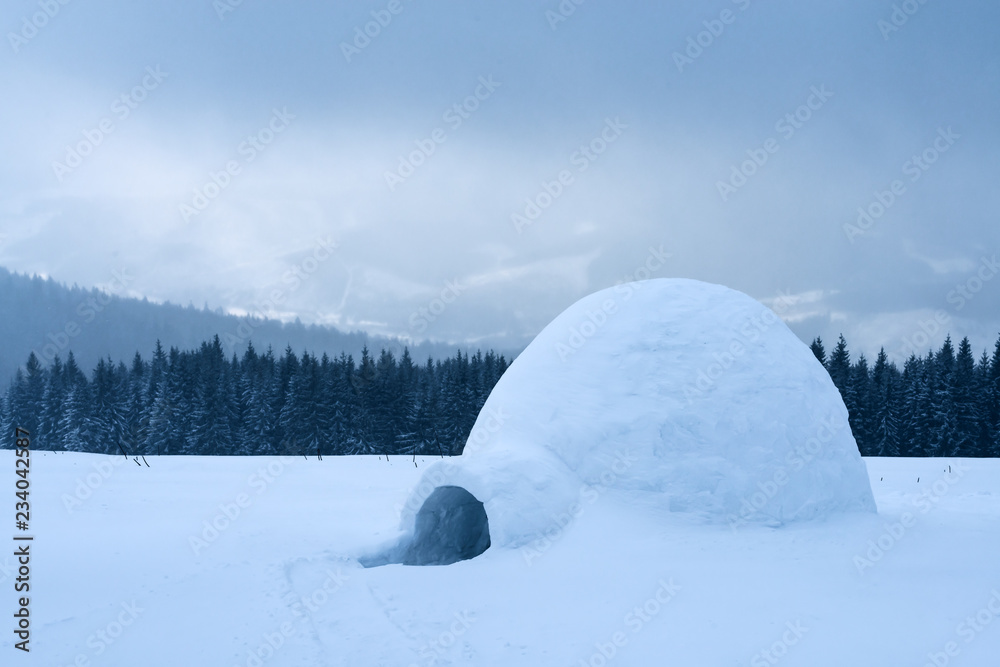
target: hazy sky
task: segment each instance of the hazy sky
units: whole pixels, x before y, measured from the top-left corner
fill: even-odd
[[[247,311],[402,336],[514,346],[524,343],[575,299],[621,280],[646,277],[689,277],[728,285],[771,304],[805,340],[845,333],[852,350],[874,352],[882,344],[898,359],[906,341],[937,345],[946,331],[971,337],[978,355],[1000,332],[999,224],[1000,8],[995,2],[786,1],[636,2],[581,1],[429,2],[410,0],[340,3],[209,0],[145,3],[8,0],[1,11],[0,84],[5,92],[0,137],[0,266],[160,300]]]

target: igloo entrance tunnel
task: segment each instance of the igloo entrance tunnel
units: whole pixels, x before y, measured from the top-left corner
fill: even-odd
[[[846,407],[823,366],[772,311],[746,295],[721,286],[683,279],[657,279],[616,286],[584,297],[553,320],[512,363],[482,408],[462,455],[430,466],[401,511],[402,541],[369,563],[443,564],[474,557],[489,547],[518,547],[542,538],[594,490],[627,497],[636,511],[679,513],[710,523],[758,523],[773,525],[819,518],[834,513],[876,511],[866,469],[849,427]]]
[[[378,555],[362,559],[362,564],[368,567],[396,563],[407,565],[445,565],[479,556],[490,546],[490,539],[488,518],[483,504],[465,489],[455,486],[437,486],[432,490],[415,515],[412,533]]]

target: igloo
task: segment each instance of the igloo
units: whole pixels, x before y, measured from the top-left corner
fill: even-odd
[[[823,366],[772,310],[744,294],[722,286],[684,279],[656,279],[614,286],[583,298],[553,320],[513,362],[485,402],[461,456],[437,462],[427,469],[400,512],[404,537],[387,561],[441,564],[477,555],[489,545],[517,548],[563,527],[576,508],[597,493],[626,494],[635,508],[681,514],[700,522],[777,525],[845,512],[874,512],[875,506],[866,469],[850,430],[845,405]],[[469,519],[469,502],[480,502],[486,516]]]

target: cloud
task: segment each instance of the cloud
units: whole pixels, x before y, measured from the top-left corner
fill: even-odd
[[[786,292],[797,296],[785,318],[804,339],[847,332],[868,350],[894,341],[925,313],[945,307],[949,290],[1000,245],[993,163],[1000,137],[995,121],[1000,71],[993,32],[1000,10],[984,1],[954,9],[929,5],[886,41],[876,26],[888,9],[858,0],[827,8],[790,2],[721,4],[746,9],[680,73],[673,60],[719,11],[701,4],[587,3],[553,31],[545,17],[546,4],[518,0],[497,7],[412,3],[348,62],[340,48],[380,3],[334,6],[311,1],[291,7],[245,3],[220,20],[209,3],[111,9],[71,3],[29,44],[0,64],[0,85],[19,92],[0,137],[0,264],[85,285],[101,283],[115,267],[128,266],[137,277],[131,289],[150,298],[250,312],[323,235],[337,240],[338,251],[274,313],[283,317],[416,336],[408,320],[452,279],[464,280],[469,290],[419,335],[455,340],[524,342],[575,299],[632,275],[653,245],[672,253],[661,274],[723,283],[765,300]],[[953,319],[954,335],[988,336],[995,327],[996,286],[990,284]],[[897,178],[907,190],[852,244],[843,230]],[[913,182],[904,163],[926,149],[943,125],[962,137]],[[115,126],[61,182],[52,167],[105,120]],[[520,234],[512,221],[564,171],[573,179]],[[112,106],[142,83],[150,66],[168,73],[123,119]],[[443,136],[403,182],[391,190],[385,179],[441,129]],[[628,126],[592,160],[573,161],[617,117]],[[788,122],[822,85],[834,93],[788,134]],[[753,171],[725,202],[718,189],[735,170]],[[744,167],[771,138],[778,142],[765,163]],[[294,116],[280,133],[270,127],[276,108]],[[501,84],[471,104],[483,76]],[[200,196],[207,205],[186,219],[180,210]],[[269,139],[260,149],[242,150],[252,138]]]

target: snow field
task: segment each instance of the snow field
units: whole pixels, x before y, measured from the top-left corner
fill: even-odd
[[[149,457],[150,468],[119,464],[71,512],[62,502],[112,457],[35,451],[32,458],[32,651],[22,664],[127,666],[456,665],[831,665],[993,665],[1000,652],[1000,570],[995,555],[1000,544],[1000,460],[866,459],[879,514],[847,514],[777,527],[709,523],[653,505],[636,512],[637,495],[609,486],[597,489],[575,517],[553,516],[544,542],[514,548],[492,547],[479,557],[445,566],[360,567],[358,558],[399,537],[399,511],[433,460],[365,457],[310,459],[179,457]],[[191,545],[243,495],[250,501],[201,549]],[[13,606],[11,548],[0,561],[0,604]],[[0,640],[0,652],[13,654],[10,630]],[[13,453],[4,450],[0,463],[13,469]]]

